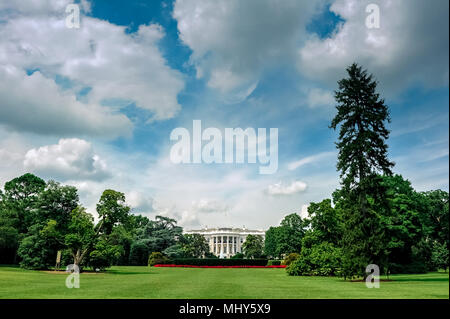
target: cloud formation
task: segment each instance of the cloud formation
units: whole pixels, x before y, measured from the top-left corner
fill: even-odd
[[[20,2],[9,2],[0,6],[0,20],[4,21],[0,28],[0,80],[7,85],[0,90],[0,100],[7,102],[0,105],[0,122],[21,130],[29,130],[37,133],[80,134],[120,135],[129,132],[131,124],[123,115],[114,114],[114,109],[99,106],[112,104],[122,106],[135,103],[137,107],[150,111],[152,121],[172,118],[181,109],[176,96],[185,87],[181,73],[169,67],[158,47],[158,42],[165,35],[162,27],[155,24],[141,25],[135,33],[126,33],[126,26],[119,26],[100,19],[82,15],[80,28],[67,28],[65,22],[65,5],[72,1],[56,1],[30,2],[26,5]],[[88,2],[82,1],[83,7],[89,8]],[[82,124],[81,118],[87,119]],[[50,96],[55,99],[49,102]]]
[[[419,0],[376,1],[380,9],[380,28],[367,28],[365,22],[367,15],[366,6],[374,1],[368,0],[337,0],[332,3],[330,10],[345,20],[330,37],[322,39],[315,35],[311,35],[305,45],[298,50],[298,70],[309,77],[333,85],[338,79],[343,77],[346,67],[355,61],[374,72],[382,87],[392,92],[419,83],[429,87],[448,85],[448,58],[449,52],[448,41],[449,33],[448,0],[437,0],[438,5]]]
[[[107,169],[106,164],[99,156],[94,153],[91,143],[80,139],[73,138],[71,139],[60,139],[58,144],[44,146],[37,148],[30,149],[25,155],[24,164],[25,169],[42,176],[54,178],[64,181],[69,180],[92,180],[101,181],[111,176]]]
[[[232,0],[207,1],[195,0],[177,0],[174,5],[173,16],[178,22],[179,35],[184,44],[192,49],[191,63],[196,67],[198,78],[205,78],[209,86],[221,93],[230,96],[236,100],[244,99],[254,90],[264,69],[271,67],[274,63],[278,64],[282,61],[292,61],[298,41],[306,34],[305,28],[316,8],[318,2],[290,0],[281,1],[265,0],[252,0],[248,1]]]
[[[269,185],[267,189],[267,193],[274,196],[279,195],[291,195],[297,193],[303,192],[307,189],[307,184],[301,181],[294,181],[288,185],[283,185],[281,182],[270,185]]]

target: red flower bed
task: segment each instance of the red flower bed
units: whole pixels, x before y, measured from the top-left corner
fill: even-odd
[[[286,268],[286,265],[282,265],[262,266],[250,266],[246,265],[238,266],[240,265],[226,266],[209,266],[189,265],[184,265],[166,264],[157,264],[152,267],[174,267],[193,268]]]

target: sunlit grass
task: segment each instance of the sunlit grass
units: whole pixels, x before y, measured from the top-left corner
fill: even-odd
[[[187,268],[158,268],[123,266],[113,267],[105,273],[81,273],[80,278],[80,289],[68,289],[65,285],[66,273],[48,272],[25,270],[15,267],[2,266],[0,270],[0,298],[103,298],[255,298],[259,299],[278,298],[381,298],[415,298],[420,299],[449,298],[449,276],[446,272],[411,275],[392,275],[389,282],[380,282],[380,288],[367,289],[364,282],[350,282],[336,277],[288,277],[284,269],[209,269]]]

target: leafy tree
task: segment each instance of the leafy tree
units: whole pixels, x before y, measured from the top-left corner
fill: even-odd
[[[266,255],[271,257],[274,258],[278,258],[280,257],[279,253],[278,244],[279,242],[278,237],[279,227],[270,227],[266,232],[265,234],[264,251]]]
[[[71,213],[78,205],[78,196],[76,188],[71,186],[63,186],[53,181],[49,181],[43,190],[37,195],[32,204],[34,216],[34,220],[33,225],[29,227],[29,231],[21,242],[18,250],[18,254],[22,259],[21,266],[27,268],[40,268],[46,265],[54,265],[57,251],[65,248],[64,236],[67,234]]]
[[[125,196],[123,193],[108,189],[103,192],[99,201],[97,205],[97,212],[99,216],[100,221],[97,227],[101,229],[101,233],[108,235],[112,233],[113,227],[119,224],[123,224],[125,225],[131,222],[131,218],[129,214],[131,208],[125,204]]]
[[[183,245],[180,243],[173,245],[165,249],[163,252],[165,255],[172,259],[177,258],[189,258],[190,256],[185,253],[187,252],[183,249]]]
[[[108,237],[102,237],[96,242],[94,246],[94,250],[90,252],[87,264],[94,269],[104,270],[104,269],[109,267],[115,263],[120,257],[123,252],[123,248],[119,245],[115,245],[111,244]]]
[[[425,234],[425,230],[422,222],[421,215],[422,197],[412,187],[410,182],[404,179],[399,175],[393,176],[380,176],[383,185],[386,191],[385,197],[387,201],[387,205],[380,206],[377,210],[379,212],[383,227],[388,257],[389,257],[388,268],[400,268],[413,262],[413,254],[412,247],[421,241]],[[426,263],[423,259],[421,263]]]
[[[16,256],[16,252],[19,244],[20,235],[19,233],[17,213],[15,210],[10,210],[4,207],[2,202],[0,200],[0,263],[15,263]]]
[[[66,234],[64,239],[66,247],[69,249],[73,258],[73,263],[79,266],[82,262],[85,257],[90,251],[93,247],[96,239],[96,233],[94,229],[94,219],[92,215],[86,212],[83,207],[78,207],[72,211],[71,216],[71,220],[68,227],[68,233]]]
[[[326,199],[318,203],[311,202],[308,211],[309,219],[305,222],[309,224],[310,228],[306,233],[303,239],[302,247],[310,247],[314,244],[320,242],[326,242],[338,245],[342,236],[341,226],[338,213],[332,206],[331,199]]]
[[[432,252],[432,256],[431,257],[433,265],[436,269],[443,269],[446,271],[449,266],[449,251],[446,246],[446,243],[433,242]]]
[[[4,208],[10,211],[14,211],[17,219],[17,224],[16,224],[18,232],[22,234],[27,232],[29,227],[34,224],[34,220],[35,216],[34,211],[34,204],[37,199],[39,194],[43,191],[46,185],[45,181],[38,177],[29,173],[23,175],[5,183],[4,188],[3,200],[2,200]]]
[[[50,266],[54,264],[56,253],[56,251],[51,248],[48,242],[45,237],[40,231],[39,225],[34,225],[30,227],[29,235],[22,240],[18,249],[18,254],[21,258],[20,265],[22,268],[31,269],[46,269]]]
[[[149,249],[145,241],[146,240],[136,240],[138,241],[134,241],[131,245],[129,259],[129,264],[132,265],[146,265],[148,261],[149,251]]]
[[[340,172],[343,188],[341,192],[343,220],[344,277],[365,276],[365,267],[371,263],[384,264],[385,256],[383,238],[383,232],[379,216],[373,206],[368,200],[369,195],[376,204],[383,202],[384,190],[381,189],[381,183],[376,174],[380,172],[386,175],[392,175],[391,168],[394,164],[387,159],[387,141],[389,133],[384,124],[390,120],[388,107],[376,91],[377,81],[357,64],[353,64],[347,69],[348,77],[337,82],[339,87],[335,94],[337,114],[332,121],[330,127],[334,129],[340,127],[338,140],[336,144],[339,151],[337,168]]]
[[[429,219],[423,222],[428,226],[429,230],[429,235],[432,240],[436,240],[440,243],[445,243],[448,249],[450,249],[450,244],[449,237],[450,233],[449,226],[449,193],[441,190],[436,190],[423,193],[425,197],[427,208],[426,213],[426,217]]]
[[[255,235],[248,235],[245,241],[242,246],[243,252],[245,257],[254,259],[255,258],[259,258],[263,255],[264,243],[262,237],[263,236]]]
[[[176,220],[167,217],[161,216],[156,216],[155,220],[151,220],[147,223],[141,228],[136,231],[136,239],[145,241],[146,245],[148,246],[149,252],[158,251],[163,251],[169,247],[177,244],[178,240],[182,235],[182,228],[176,225]]]
[[[305,248],[301,251],[300,256],[291,263],[286,269],[288,274],[296,276],[301,275],[330,276],[340,274],[340,268],[342,264],[342,254],[341,249],[330,243],[326,242],[324,242],[314,245],[310,248]]]
[[[294,252],[300,252],[302,243],[302,239],[305,234],[306,224],[297,213],[293,213],[284,217],[279,227],[271,227],[266,233],[264,250],[267,255],[276,258],[280,258],[285,255]]]
[[[204,236],[200,234],[186,234],[180,238],[180,243],[182,247],[184,254],[190,257],[195,258],[201,258],[206,256],[209,252],[209,246]]]

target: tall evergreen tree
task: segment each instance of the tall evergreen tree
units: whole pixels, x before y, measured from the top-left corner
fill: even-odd
[[[339,151],[337,168],[340,172],[343,187],[341,195],[344,200],[341,204],[343,221],[344,233],[342,241],[344,252],[344,277],[365,276],[365,267],[369,264],[374,263],[381,266],[385,260],[384,236],[379,214],[373,207],[378,207],[385,200],[381,180],[376,174],[392,175],[391,168],[395,164],[388,160],[387,153],[388,147],[386,143],[389,133],[384,124],[390,121],[389,110],[384,101],[376,91],[377,83],[370,74],[355,63],[347,68],[348,77],[338,81],[339,88],[335,92],[337,114],[332,121],[330,127],[334,129],[339,128],[339,138],[336,144]],[[377,201],[376,206],[373,201]]]

